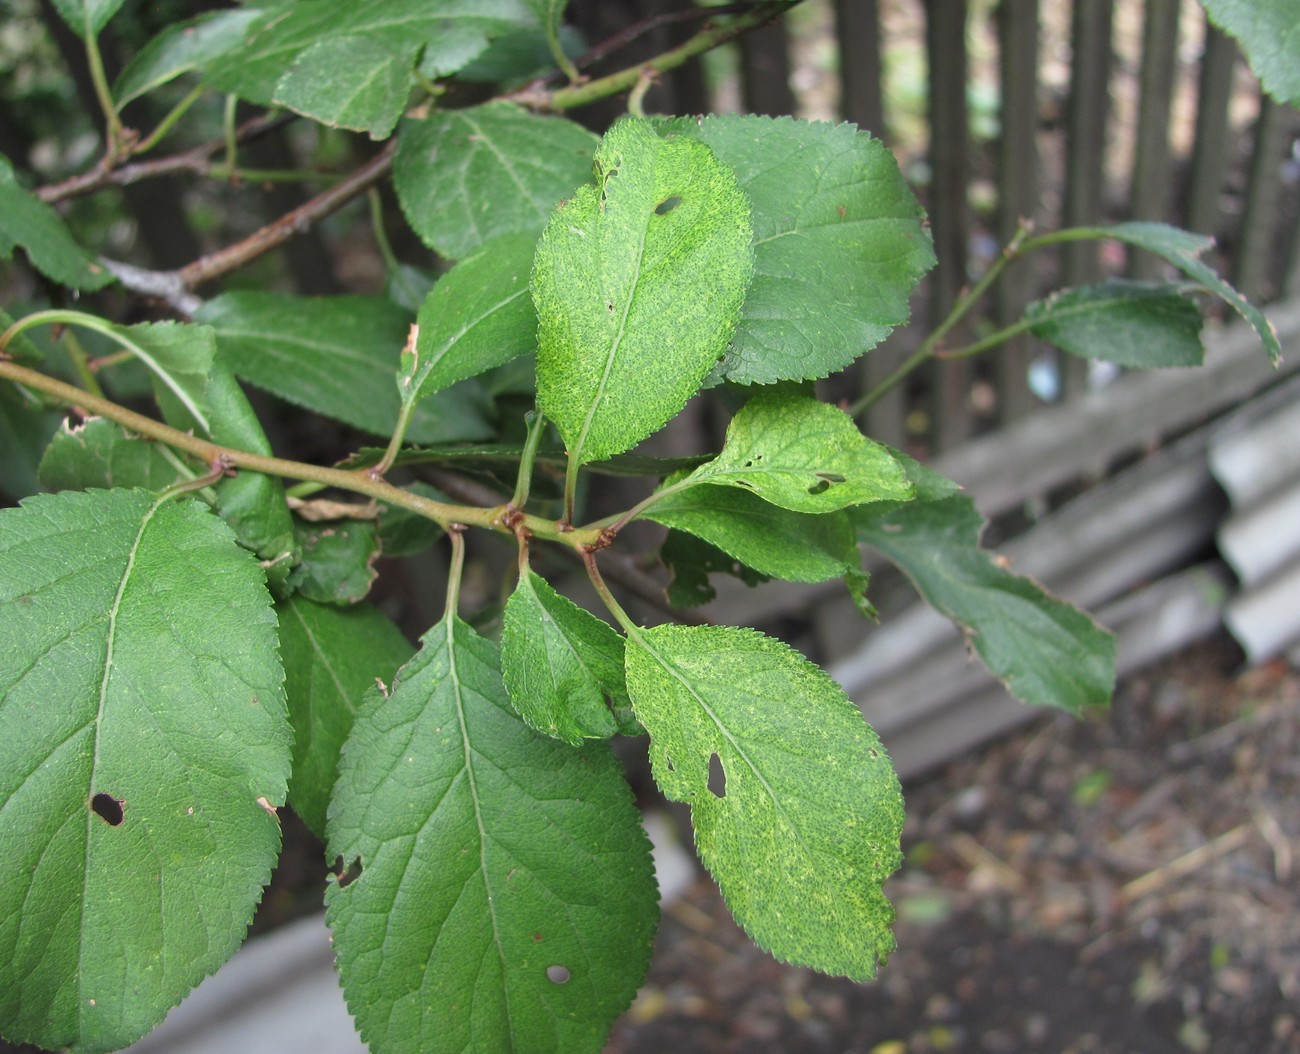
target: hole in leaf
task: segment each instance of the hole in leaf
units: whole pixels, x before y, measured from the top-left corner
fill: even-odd
[[[715,752],[710,756],[709,765],[708,790],[716,797],[723,798],[726,794],[726,774],[719,755]]]
[[[664,764],[668,772],[675,772],[675,767],[671,758],[666,755],[664,757]]]
[[[562,965],[556,964],[547,967],[546,972],[547,977],[553,984],[562,985],[568,983],[571,977],[571,973],[569,969]]]
[[[124,801],[102,791],[94,795],[90,802],[92,811],[111,826],[119,826],[124,820]]]
[[[658,204],[654,210],[655,214],[659,216],[663,216],[667,214],[677,207],[681,203],[682,199],[679,195],[673,195],[666,198]]]
[[[345,888],[361,877],[364,867],[360,857],[356,857],[344,868],[342,856],[336,858],[335,867],[338,871],[336,880],[339,888]]]

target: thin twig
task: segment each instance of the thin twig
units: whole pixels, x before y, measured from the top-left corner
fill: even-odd
[[[1127,883],[1119,890],[1123,901],[1132,902],[1155,891],[1169,883],[1189,875],[1218,858],[1240,847],[1249,837],[1254,825],[1247,823],[1235,827],[1210,841]]]

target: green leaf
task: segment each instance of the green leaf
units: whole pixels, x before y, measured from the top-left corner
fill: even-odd
[[[393,379],[412,318],[401,308],[383,299],[353,296],[312,299],[269,292],[246,291],[224,294],[206,302],[195,316],[215,328],[221,356],[241,378],[284,399],[377,435],[388,436],[396,424],[400,398]],[[426,400],[417,410],[406,435],[413,443],[485,438],[491,431],[483,415],[484,401],[473,393],[458,391]]]
[[[39,488],[38,468],[43,451],[63,420],[62,413],[48,410],[13,385],[0,383],[0,452],[0,491],[15,500],[33,493]]]
[[[10,1040],[88,1052],[119,1049],[149,1031],[185,993],[230,956],[242,939],[280,846],[275,807],[284,802],[291,747],[271,605],[255,558],[237,546],[232,531],[197,501],[162,501],[141,490],[41,495],[0,514],[0,839],[7,872],[0,889],[0,1019]]]
[[[250,26],[262,16],[262,12],[253,6],[239,9],[213,11],[190,20],[172,25],[149,41],[128,63],[115,82],[113,92],[119,112],[130,102],[190,71],[201,67],[241,45]]]
[[[538,116],[509,103],[497,102],[465,109],[436,112],[425,120],[405,122],[400,129],[392,179],[410,226],[433,250],[454,259],[462,259],[503,234],[540,234],[555,203],[591,176],[591,156],[597,140],[593,134],[565,118]]]
[[[895,945],[889,928],[894,914],[880,887],[901,861],[902,797],[897,777],[876,735],[840,688],[822,671],[781,642],[742,628],[659,626],[630,634],[627,644],[627,684],[637,715],[651,736],[650,755],[654,778],[669,798],[690,803],[697,846],[735,918],[758,945],[782,960],[859,980],[869,979]],[[720,766],[723,786],[710,779],[710,768]]]
[[[536,239],[528,235],[507,235],[490,242],[452,268],[438,281],[420,308],[415,354],[403,353],[397,381],[405,402],[415,400],[505,363],[535,348],[537,318],[527,289]]]
[[[537,250],[532,289],[540,323],[537,369],[539,407],[557,426],[575,465],[606,458],[629,449],[678,413],[725,349],[740,311],[752,269],[748,207],[731,174],[703,144],[686,138],[662,139],[648,122],[628,118],[611,127],[596,152],[597,186],[585,185],[553,214]]]
[[[345,748],[328,824],[330,858],[341,858],[352,881],[332,882],[326,890],[327,914],[346,998],[363,1039],[375,1054],[402,1054],[414,1050],[528,1051],[532,1054],[598,1052],[614,1019],[626,1008],[645,974],[656,917],[656,892],[646,840],[620,769],[606,743],[590,743],[578,750],[536,734],[512,713],[502,682],[496,646],[455,617],[430,629],[415,657],[399,672],[390,694],[368,693]]]
[[[460,0],[371,0],[367,3],[341,4],[331,0],[283,0],[262,5],[262,16],[251,27],[241,48],[224,52],[206,66],[205,80],[218,89],[267,106],[273,103],[283,75],[309,49],[322,42],[348,37],[365,41],[368,55],[383,48],[395,57],[422,51],[421,69],[431,78],[451,73],[480,53],[493,35],[499,34],[529,16],[517,0],[477,0],[473,4]],[[327,106],[328,101],[358,90],[373,69],[369,61],[355,67],[345,62],[339,64],[332,79],[315,81],[320,94],[312,108]],[[311,101],[303,91],[298,101]]]
[[[1169,367],[1201,365],[1205,353],[1201,342],[1202,316],[1198,305],[1173,284],[1135,282],[1113,278],[1100,284],[1065,289],[1027,306],[1024,317],[1034,335],[1071,354],[1137,368]]]
[[[92,418],[75,426],[65,420],[45,451],[38,470],[41,485],[51,491],[123,488],[138,488],[158,492],[175,483],[182,476],[191,478],[157,443],[128,433],[118,424],[103,418]]]
[[[302,560],[289,574],[288,587],[308,599],[321,603],[346,606],[364,599],[377,575],[373,565],[381,553],[376,525],[372,522],[356,520],[344,520],[331,523],[294,523]]]
[[[849,415],[836,407],[796,393],[761,391],[738,412],[728,427],[722,452],[713,460],[692,471],[682,482],[709,483],[748,488],[766,501],[795,512],[824,513],[863,503],[908,499],[913,491],[903,470],[884,447],[865,438]]]
[[[793,512],[777,506],[743,489],[705,484],[671,494],[650,506],[643,517],[705,540],[766,577],[799,582],[818,582],[844,575],[859,568],[860,561],[852,526],[844,510],[821,515]]]
[[[1256,330],[1272,362],[1276,365],[1280,359],[1281,351],[1275,329],[1261,311],[1252,304],[1198,257],[1215,243],[1212,238],[1188,232],[1166,224],[1147,222],[1129,222],[1112,227],[1087,229],[1094,237],[1115,239],[1157,254],[1230,305]]]
[[[206,392],[216,353],[216,333],[210,326],[165,321],[127,326],[108,326],[118,341],[151,370],[155,394],[170,422],[177,427],[200,430],[210,435],[212,426],[205,407]]]
[[[898,169],[897,161],[879,140],[853,126],[749,115],[719,115],[671,121],[666,129],[703,140],[733,171],[752,205],[754,277],[728,353],[715,373],[721,378],[749,385],[823,377],[843,369],[909,319],[909,295],[936,260],[922,210]]]
[[[74,240],[56,210],[21,188],[9,160],[0,155],[0,259],[10,259],[14,245],[22,247],[37,270],[54,281],[74,289],[89,290],[101,288],[113,280],[111,274]]]
[[[712,573],[725,573],[735,576],[751,587],[770,580],[768,576],[759,573],[719,548],[691,534],[680,531],[670,530],[659,550],[660,561],[672,576],[665,591],[669,603],[675,608],[687,608],[710,603],[716,596],[716,591],[708,578]]]
[[[1292,0],[1201,0],[1210,20],[1241,43],[1251,67],[1259,77],[1266,91],[1282,102],[1300,106],[1300,13]]]
[[[1083,612],[1045,592],[1036,582],[1003,569],[992,555],[978,546],[983,521],[969,497],[953,495],[933,500],[920,500],[891,509],[861,508],[850,511],[859,539],[878,550],[905,573],[928,603],[956,623],[993,674],[999,678],[1013,695],[1027,703],[1053,706],[1076,712],[1086,707],[1109,703],[1115,679],[1115,638]],[[912,462],[905,461],[911,471],[934,475]]]
[[[112,18],[122,6],[125,0],[53,0],[55,8],[76,34],[84,39],[88,36],[96,36]]]
[[[288,786],[288,803],[319,838],[325,835],[326,812],[336,777],[340,750],[352,727],[358,706],[366,691],[373,688],[377,677],[387,683],[414,651],[395,625],[375,608],[363,602],[343,610],[295,596],[277,605],[279,636],[290,719],[294,730],[293,773]]]
[[[276,85],[274,102],[328,125],[366,132],[375,140],[387,138],[396,126],[410,96],[414,63],[419,47],[418,42],[410,42],[405,48],[394,48],[386,41],[359,35],[339,35],[318,41],[300,53]]]
[[[627,705],[623,671],[623,639],[610,625],[553,590],[541,577],[529,570],[522,574],[505,608],[501,645],[504,679],[516,711],[533,729],[578,747],[586,738],[608,738],[620,730],[606,698]]]

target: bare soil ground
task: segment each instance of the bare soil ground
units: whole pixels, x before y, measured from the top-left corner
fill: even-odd
[[[711,883],[704,878],[666,912],[648,982],[612,1037],[605,1054],[921,1054],[925,1052],[1050,1052],[1266,1054],[1300,1051],[1300,677],[1279,663],[1241,674],[1232,644],[1214,640],[1122,684],[1110,712],[1083,720],[1052,716],[907,789],[909,821],[904,840],[907,862],[889,888],[899,912],[897,951],[874,983],[860,985],[779,964],[753,946],[731,920]]]

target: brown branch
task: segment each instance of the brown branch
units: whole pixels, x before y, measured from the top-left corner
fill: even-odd
[[[180,173],[207,175],[218,165],[210,158],[225,147],[227,141],[223,138],[204,143],[178,154],[148,161],[139,161],[113,168],[108,167],[102,162],[90,170],[57,183],[41,187],[35,191],[36,196],[47,203],[53,204],[74,197],[84,195],[109,186],[122,187],[147,179]],[[247,143],[295,119],[297,115],[276,114],[272,116],[262,115],[245,122],[237,129],[235,139],[238,144]]]
[[[316,222],[331,214],[365,192],[385,176],[391,167],[397,140],[392,140],[379,154],[328,189],[239,242],[199,258],[175,272],[183,285],[189,289],[234,270],[284,243],[297,234],[305,232]]]

